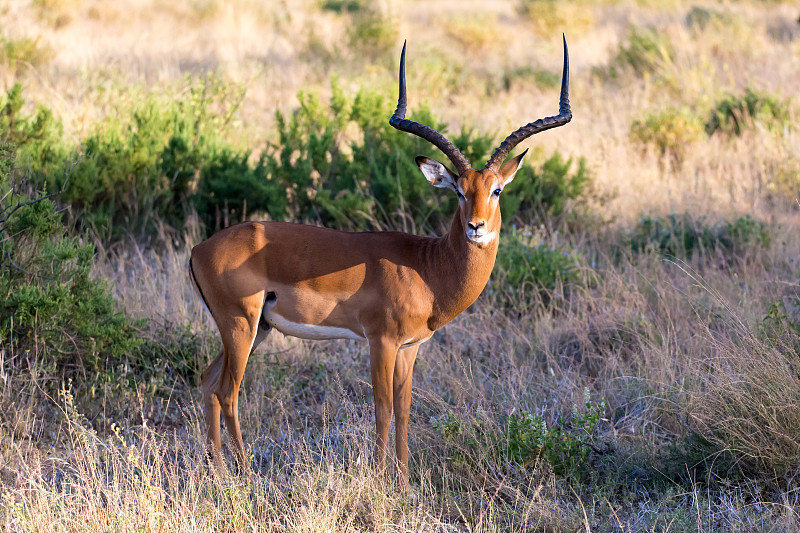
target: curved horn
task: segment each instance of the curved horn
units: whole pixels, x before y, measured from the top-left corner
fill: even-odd
[[[389,120],[390,125],[399,130],[414,134],[430,142],[440,149],[450,160],[454,165],[459,175],[472,168],[468,161],[453,143],[435,130],[422,124],[403,118],[405,117],[407,100],[406,95],[405,69],[404,67],[405,59],[406,43],[404,42],[401,58],[399,77],[399,96],[396,110]]]
[[[572,117],[568,96],[569,74],[569,62],[567,45],[565,37],[562,33],[564,52],[564,58],[560,98],[558,115],[536,120],[516,130],[507,137],[494,152],[486,163],[485,168],[495,172],[505,160],[511,150],[524,140],[531,136],[540,132],[567,124]]]

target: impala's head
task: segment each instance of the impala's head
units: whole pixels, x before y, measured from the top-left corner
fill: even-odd
[[[536,120],[511,133],[492,154],[482,170],[474,170],[458,148],[438,132],[427,126],[404,118],[406,110],[405,57],[405,43],[401,56],[398,106],[389,121],[394,128],[420,136],[438,147],[450,160],[455,168],[455,172],[440,162],[430,158],[418,156],[416,162],[429,182],[436,187],[451,189],[459,197],[458,214],[467,238],[470,242],[482,247],[492,243],[498,236],[501,223],[499,197],[504,187],[512,181],[528,150],[506,162],[507,156],[515,146],[527,138],[542,131],[564,125],[572,119],[568,96],[568,74],[569,70],[567,44],[564,37],[564,62],[560,98],[559,115]]]
[[[434,187],[451,189],[458,197],[459,203],[458,214],[468,240],[480,246],[486,246],[498,237],[501,223],[501,216],[499,204],[499,198],[505,186],[512,181],[527,151],[509,160],[497,170],[486,168],[478,172],[469,168],[459,175],[440,162],[423,156],[417,156],[416,162],[427,179]]]

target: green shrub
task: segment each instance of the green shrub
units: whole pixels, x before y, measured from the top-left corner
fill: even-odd
[[[695,30],[705,30],[709,25],[731,23],[730,16],[729,16],[709,8],[698,6],[693,6],[686,15],[685,21],[688,28]]]
[[[95,398],[101,391],[125,395],[144,386],[147,391],[168,390],[175,378],[192,379],[199,369],[200,362],[206,354],[202,349],[206,339],[184,326],[168,323],[146,325],[144,320],[131,320],[117,310],[117,305],[108,286],[90,275],[96,258],[95,247],[84,237],[73,236],[64,222],[62,214],[50,197],[43,194],[19,194],[30,187],[19,177],[26,175],[25,169],[13,167],[16,147],[6,144],[0,147],[0,349],[9,353],[28,354],[3,371],[34,371],[56,390],[66,381],[72,380],[77,394],[84,398]],[[10,136],[8,131],[0,128],[0,138]],[[33,365],[29,369],[21,368],[27,364]]]
[[[141,342],[137,332],[138,325],[117,312],[109,290],[102,282],[92,279],[90,275],[95,253],[93,245],[83,243],[78,237],[69,237],[56,206],[49,198],[20,196],[7,194],[13,186],[9,173],[10,165],[6,164],[0,179],[0,244],[0,341],[11,346],[16,353],[35,353],[43,358],[44,365],[41,370],[49,376],[62,378],[83,373],[82,383],[88,387],[86,372],[102,381],[112,381],[112,376],[121,377]],[[12,151],[5,151],[5,157],[11,159]]]
[[[559,247],[549,247],[542,243],[536,246],[530,246],[530,238],[520,234],[513,226],[510,231],[505,231],[500,242],[493,278],[489,283],[488,294],[494,294],[495,280],[498,287],[503,287],[501,295],[516,307],[528,303],[533,299],[543,298],[548,303],[554,291],[561,286],[568,291],[576,285],[583,285],[591,276],[582,257],[574,251]]]
[[[568,2],[556,0],[518,0],[516,4],[516,10],[519,15],[531,21],[541,35],[550,35],[554,32],[566,32],[567,35],[584,32],[594,24],[594,19],[591,7],[592,3],[585,0],[573,0]]]
[[[43,106],[37,106],[33,115],[26,115],[23,110],[25,104],[22,87],[18,82],[8,91],[0,102],[0,144],[13,145],[16,156],[15,163],[27,172],[35,172],[43,176],[57,167],[63,171],[63,162],[66,158],[67,150],[63,145],[61,124],[53,117],[52,111]]]
[[[653,29],[644,29],[632,28],[629,32],[625,42],[621,43],[618,51],[610,66],[609,73],[612,78],[618,77],[620,70],[629,69],[640,77],[656,73],[672,63],[673,52],[672,45],[666,35]]]
[[[276,115],[279,139],[277,145],[272,147],[266,163],[270,177],[288,191],[286,212],[289,218],[297,220],[315,220],[342,228],[357,229],[368,227],[374,215],[373,202],[369,189],[370,175],[363,168],[353,169],[354,153],[344,154],[342,148],[349,146],[353,151],[368,149],[353,141],[347,142],[344,130],[353,122],[353,117],[364,115],[353,109],[356,105],[360,106],[368,97],[362,92],[354,100],[347,97],[334,81],[330,102],[326,105],[315,95],[301,92],[298,96],[300,108],[288,118],[280,113]],[[372,118],[374,114],[368,113],[366,118]]]
[[[531,66],[524,66],[509,70],[504,71],[503,76],[503,88],[507,91],[512,89],[513,84],[518,83],[527,85],[531,83],[536,86],[543,89],[550,89],[559,87],[561,79],[561,74],[547,70],[535,68]]]
[[[338,13],[347,12],[356,12],[365,8],[365,0],[322,0],[320,4],[321,9]]]
[[[535,163],[539,152],[535,151],[533,155],[529,157],[517,173],[513,183],[505,189],[500,200],[501,209],[504,219],[509,220],[516,218],[527,223],[539,221],[545,217],[558,217],[566,213],[570,202],[580,203],[585,198],[591,184],[591,176],[584,157],[579,157],[577,168],[572,170],[573,158],[565,158],[557,151],[544,159],[540,167]]]
[[[706,134],[711,135],[718,131],[730,135],[740,135],[744,130],[752,127],[756,122],[769,129],[782,128],[788,125],[790,119],[788,102],[780,99],[776,96],[757,91],[747,88],[742,96],[729,95],[716,104],[705,124]]]
[[[591,463],[591,455],[599,439],[599,424],[606,410],[605,402],[592,402],[587,388],[585,394],[584,410],[580,411],[577,405],[573,405],[573,410],[570,417],[559,417],[554,427],[548,428],[543,417],[524,410],[514,413],[509,417],[505,434],[503,438],[507,458],[517,464],[526,465],[534,464],[540,458],[545,459],[556,475],[579,481],[589,478],[592,472]]]
[[[207,161],[201,172],[193,199],[193,205],[208,229],[215,230],[246,219],[247,212],[258,211],[273,219],[283,219],[286,213],[287,198],[284,188],[269,176],[266,153],[264,153],[254,165],[249,163],[250,152],[237,152],[229,148],[223,148],[209,156]]]
[[[699,139],[702,129],[700,122],[686,109],[677,110],[672,108],[649,114],[642,120],[637,120],[632,123],[630,133],[632,139],[644,145],[652,145],[662,157],[666,155],[672,157],[675,162],[680,163],[684,158],[688,145]]]
[[[6,66],[10,71],[15,72],[16,76],[20,76],[25,70],[28,67],[36,68],[48,62],[52,55],[52,51],[47,45],[41,45],[38,38],[22,37],[15,39],[0,38],[0,63]]]
[[[300,109],[288,117],[277,114],[279,141],[270,151],[266,164],[270,179],[281,186],[286,203],[286,214],[291,219],[312,220],[343,229],[415,228],[419,231],[439,232],[448,227],[457,203],[456,196],[433,190],[421,174],[414,161],[415,156],[423,155],[448,161],[434,146],[413,135],[397,131],[388,124],[391,104],[381,95],[362,89],[353,97],[349,97],[334,83],[330,102],[325,106],[316,95],[300,93]],[[465,130],[451,138],[470,160],[483,160],[493,145],[493,139]],[[437,121],[423,105],[414,112],[413,119],[430,125],[441,132],[446,132],[446,127]]]
[[[495,424],[479,416],[465,419],[452,412],[433,420],[433,424],[447,447],[447,455],[456,468],[474,469],[507,472],[522,469],[523,474],[531,471],[543,461],[557,476],[580,482],[590,478],[593,472],[592,460],[600,442],[601,422],[607,408],[605,402],[593,402],[586,388],[583,408],[573,405],[571,416],[560,416],[551,428],[544,418],[527,410],[519,410],[508,416],[502,424]]]
[[[625,246],[635,253],[655,252],[685,259],[689,259],[696,255],[701,257],[717,251],[730,258],[749,248],[767,248],[770,243],[770,234],[765,223],[752,218],[749,214],[730,220],[721,220],[716,223],[710,223],[703,217],[694,218],[688,213],[682,214],[671,214],[665,217],[642,217],[637,224],[627,235]]]
[[[215,171],[232,158],[223,148],[228,145],[222,137],[242,95],[239,88],[223,85],[210,77],[194,85],[180,99],[170,100],[155,96],[133,102],[129,108],[123,105],[120,114],[97,126],[77,147],[66,146],[61,138],[61,129],[49,110],[40,106],[34,115],[26,116],[21,112],[24,101],[17,85],[6,94],[0,116],[4,139],[19,146],[18,163],[31,174],[34,187],[52,190],[66,189],[60,200],[69,204],[68,221],[80,230],[91,229],[107,243],[132,235],[141,239],[154,234],[163,223],[180,228],[191,202],[195,177],[207,163]],[[65,161],[82,161],[69,174]]]
[[[63,145],[61,127],[48,109],[38,106],[33,114],[25,114],[21,86],[17,84],[11,88],[0,102],[0,296],[0,343],[12,346],[15,353],[34,353],[41,357],[43,373],[57,386],[61,380],[80,375],[75,381],[82,392],[91,393],[109,385],[132,388],[145,382],[162,383],[174,372],[187,377],[194,371],[187,350],[178,349],[188,341],[179,339],[170,345],[145,340],[144,321],[131,321],[116,310],[116,305],[107,286],[89,275],[95,260],[95,250],[86,237],[75,236],[53,199],[71,199],[74,206],[98,193],[91,188],[107,169],[92,173],[82,167],[124,155],[93,150],[66,163],[71,150]],[[173,136],[159,154],[161,169],[172,177],[172,187],[186,188],[195,172],[183,154],[193,151],[181,143],[181,138]],[[147,144],[137,140],[126,146],[130,157],[148,157],[140,153]],[[95,135],[84,146],[108,145],[116,140],[101,140]],[[36,192],[51,190],[66,184],[67,191],[55,196]],[[155,326],[161,330],[154,336],[163,337],[170,327]],[[138,116],[139,123],[153,130],[153,125]]]
[[[393,50],[396,44],[398,33],[396,21],[382,12],[378,6],[364,2],[358,9],[352,10],[352,19],[347,27],[348,45],[350,50],[356,51],[359,58],[366,56],[373,61],[386,55]]]
[[[69,206],[67,221],[81,231],[89,228],[106,243],[132,236],[145,240],[165,225],[180,229],[188,210],[194,208],[210,231],[244,220],[248,214],[261,218],[311,221],[343,229],[379,229],[388,227],[425,232],[441,232],[448,228],[458,201],[455,196],[431,188],[413,161],[418,154],[448,161],[435,147],[416,136],[397,131],[387,123],[394,102],[367,89],[348,97],[334,81],[331,99],[324,103],[316,94],[299,93],[300,108],[288,115],[277,114],[278,143],[267,146],[255,162],[249,151],[240,149],[224,139],[225,130],[242,94],[210,78],[192,87],[183,98],[166,102],[155,96],[146,98],[111,119],[88,135],[77,149],[63,145],[60,126],[45,107],[28,117],[21,112],[24,101],[17,85],[6,96],[0,116],[5,141],[20,145],[19,161],[28,169],[37,188],[66,189],[61,199]],[[570,202],[582,200],[591,179],[584,158],[573,170],[573,161],[555,153],[545,158],[535,151],[501,199],[504,216],[529,222],[566,213]],[[480,164],[497,143],[493,137],[465,129],[451,136],[467,158]],[[423,106],[418,106],[412,117],[446,134],[448,130]],[[81,159],[66,183],[67,161]]]

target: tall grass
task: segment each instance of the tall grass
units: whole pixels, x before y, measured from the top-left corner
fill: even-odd
[[[41,341],[48,317],[37,317],[22,338],[0,338],[0,528],[12,531],[182,530],[427,531],[795,531],[798,526],[797,476],[800,321],[797,316],[797,100],[787,88],[800,84],[791,3],[745,1],[709,7],[670,3],[512,1],[460,4],[369,5],[362,2],[174,2],[155,11],[133,3],[79,6],[71,1],[46,1],[0,13],[6,29],[0,78],[11,90],[0,113],[1,141],[20,144],[18,161],[45,160],[52,186],[70,152],[83,152],[102,188],[84,179],[86,191],[106,196],[80,208],[96,220],[112,221],[115,238],[97,241],[93,277],[108,281],[121,312],[145,321],[140,329],[144,370],[92,390],[83,361],[71,358],[57,373]],[[457,142],[478,165],[497,139],[530,120],[555,112],[562,25],[570,42],[572,124],[531,141],[539,148],[504,194],[520,203],[505,206],[502,255],[491,283],[473,306],[422,347],[416,366],[410,430],[412,490],[403,493],[372,466],[373,416],[366,346],[346,341],[308,342],[272,334],[249,362],[239,408],[252,468],[213,477],[205,461],[197,374],[219,349],[216,332],[185,276],[189,249],[210,227],[253,215],[252,196],[267,178],[267,163],[297,186],[283,195],[292,218],[328,208],[326,223],[354,227],[402,227],[436,233],[429,211],[446,218],[453,205],[429,190],[410,162],[419,147],[384,124],[396,91],[396,56],[403,38],[409,38],[409,109],[463,134]],[[199,222],[189,208],[177,224],[168,216],[211,169],[215,180]],[[201,78],[235,90],[209,103]],[[116,155],[111,165],[88,154],[86,139]],[[139,216],[148,221],[137,240],[121,229]],[[159,217],[138,199],[159,192]],[[156,118],[143,127],[131,110]],[[11,172],[27,178],[25,163]]]
[[[744,262],[731,264],[738,277],[703,262],[698,273],[648,254],[617,263],[600,260],[591,289],[572,291],[567,301],[499,311],[489,293],[424,346],[417,364],[411,422],[412,491],[396,493],[390,472],[381,475],[371,467],[372,413],[366,346],[348,341],[307,342],[272,334],[250,361],[240,404],[242,423],[253,471],[216,478],[208,471],[202,447],[204,428],[197,390],[180,380],[156,394],[140,389],[128,414],[113,412],[99,425],[92,408],[71,397],[69,383],[60,397],[38,400],[37,356],[28,356],[29,367],[10,367],[0,395],[7,417],[3,423],[3,521],[11,530],[66,529],[76,518],[84,528],[197,530],[223,526],[260,530],[405,529],[426,530],[461,524],[477,531],[613,527],[617,520],[627,527],[649,529],[669,519],[690,528],[713,530],[711,517],[740,525],[790,522],[782,531],[790,531],[795,507],[789,491],[796,454],[794,413],[800,386],[792,370],[790,344],[800,342],[800,335],[790,326],[765,330],[764,316],[776,316],[763,302],[780,301],[782,288],[764,280],[764,269]],[[209,360],[216,344],[211,325],[185,278],[186,249],[141,250],[129,245],[127,255],[114,257],[98,266],[97,274],[111,280],[127,311],[136,317],[187,323],[206,345],[199,357]],[[591,474],[576,483],[543,458],[527,463],[495,451],[509,437],[516,447],[529,441],[507,424],[525,410],[541,417],[549,429],[583,402],[586,387],[592,397],[607,404],[586,458]],[[647,512],[620,496],[645,491],[644,509],[660,509],[657,515]],[[719,492],[718,479],[728,485],[738,479],[751,480],[734,493]],[[785,272],[787,252],[778,244],[775,269]],[[737,298],[740,282],[751,288],[751,296],[743,306]],[[46,433],[61,451],[34,445]],[[474,323],[493,323],[493,328],[475,331]],[[699,458],[712,458],[710,467],[698,467]],[[787,497],[786,507],[768,505]],[[686,494],[668,489],[676,482]],[[599,241],[583,252],[604,247]]]

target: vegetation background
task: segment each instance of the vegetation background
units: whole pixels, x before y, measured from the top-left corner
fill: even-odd
[[[782,1],[531,0],[461,1],[255,0],[5,0],[0,8],[0,528],[10,531],[796,531],[800,526],[800,273],[798,236],[800,8]],[[445,131],[477,166],[503,137],[523,123],[556,112],[563,31],[570,44],[572,123],[524,143],[533,152],[502,199],[505,222],[495,273],[477,303],[422,348],[416,367],[410,430],[412,489],[401,493],[371,465],[373,418],[366,346],[348,341],[308,342],[273,334],[251,358],[239,406],[253,467],[221,478],[210,475],[205,459],[198,375],[220,346],[216,333],[186,278],[188,250],[217,229],[245,219],[294,220],[351,230],[399,229],[427,235],[445,231],[456,201],[426,183],[412,161],[419,154],[442,158],[431,145],[387,126],[395,102],[398,55],[405,38],[411,116]]]

